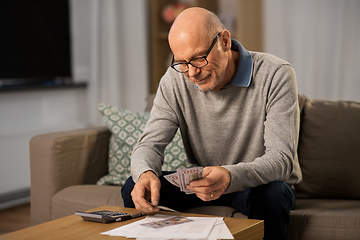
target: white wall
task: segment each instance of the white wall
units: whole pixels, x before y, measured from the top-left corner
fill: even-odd
[[[45,90],[26,90],[6,92],[0,92],[0,111],[1,115],[0,122],[0,135],[21,134],[19,133],[38,130],[51,129],[63,126],[81,125],[86,124],[87,108],[85,99],[86,95],[86,89],[47,89]]]

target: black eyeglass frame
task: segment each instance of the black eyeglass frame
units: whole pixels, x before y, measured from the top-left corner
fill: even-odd
[[[209,63],[207,59],[208,56],[215,45],[221,33],[220,31],[216,36],[207,52],[206,53],[205,55],[198,57],[195,58],[187,62],[181,63],[174,63],[174,54],[172,58],[171,66],[174,70],[180,73],[185,73],[189,71],[189,64],[197,68],[201,68],[205,66]],[[191,62],[198,59],[202,59],[201,58],[205,59],[206,62],[207,63],[202,66],[198,67],[199,66],[194,66]],[[175,68],[175,66],[180,65],[184,65],[184,63],[187,67],[187,70],[185,71],[180,71]]]

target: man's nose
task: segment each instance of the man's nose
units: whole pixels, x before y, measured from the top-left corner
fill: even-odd
[[[189,73],[188,71],[190,77],[193,77],[197,75],[198,73],[199,75],[200,69],[200,68],[195,67],[190,64],[188,65],[189,71]]]

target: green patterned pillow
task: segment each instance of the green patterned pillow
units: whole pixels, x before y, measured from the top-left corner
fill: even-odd
[[[132,151],[140,135],[141,135],[150,116],[150,112],[134,113],[130,111],[117,108],[101,103],[99,105],[99,110],[105,123],[111,132],[112,133],[109,145],[109,158],[108,175],[102,177],[97,183],[99,185],[124,185],[125,182],[130,175],[130,162]],[[186,167],[191,167],[195,165],[188,163],[184,149],[180,131],[178,130],[172,142],[166,147],[163,167],[163,171],[176,171],[176,169]]]

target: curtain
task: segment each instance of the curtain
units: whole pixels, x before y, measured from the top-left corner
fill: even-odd
[[[147,26],[148,4],[147,0],[133,0],[129,1],[107,0],[71,0],[72,9],[73,60],[73,74],[76,82],[85,79],[88,83],[87,95],[88,119],[89,125],[95,125],[103,123],[97,110],[97,106],[101,102],[133,111],[144,111],[146,104],[146,98],[148,94],[148,54],[147,49],[148,39]]]
[[[264,3],[264,51],[271,53],[289,61],[295,68],[297,76],[299,93],[311,98],[334,100],[351,100],[360,101],[360,1],[356,0],[346,0],[342,1],[334,0],[294,0],[290,1],[286,0],[265,0]]]

